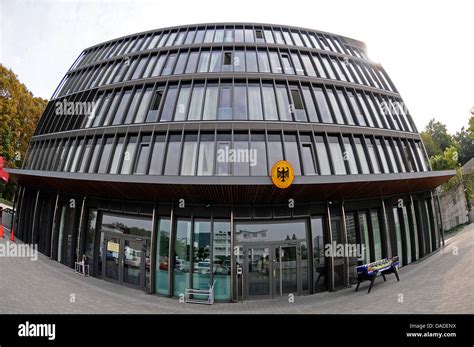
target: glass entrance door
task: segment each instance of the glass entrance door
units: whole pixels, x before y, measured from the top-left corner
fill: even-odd
[[[104,237],[106,260],[104,266],[105,268],[103,272],[106,278],[115,281],[119,281],[120,264],[121,244],[120,246],[121,240],[119,237],[108,235]]]
[[[146,274],[146,269],[149,264],[149,255],[146,254],[147,244],[149,248],[150,240],[147,238],[119,235],[111,233],[105,233],[103,239],[103,247],[105,255],[105,261],[102,261],[102,269],[105,279],[120,283],[142,288],[147,287]]]
[[[274,253],[273,261],[274,267],[273,271],[274,289],[274,296],[282,296],[291,293],[297,294],[299,291],[299,280],[300,274],[298,273],[300,268],[300,261],[298,258],[298,247],[295,245],[279,245],[273,247],[273,255]]]
[[[302,292],[301,269],[301,253],[300,244],[277,243],[279,244],[273,244],[249,245],[244,247],[244,275],[245,298],[250,299],[263,299],[274,298],[292,293],[298,295]]]

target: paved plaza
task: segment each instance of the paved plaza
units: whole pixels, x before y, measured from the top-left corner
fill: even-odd
[[[0,314],[15,313],[147,313],[165,314],[186,313],[220,313],[298,314],[302,313],[323,314],[352,313],[474,313],[474,224],[470,224],[453,236],[448,236],[444,247],[421,261],[409,265],[400,269],[401,282],[397,282],[393,275],[389,275],[385,283],[380,277],[369,295],[367,294],[368,282],[363,283],[358,292],[354,292],[354,286],[334,293],[327,292],[314,295],[295,297],[294,302],[289,302],[288,298],[272,300],[247,301],[242,303],[218,303],[212,306],[180,303],[177,299],[161,297],[110,283],[96,278],[79,276],[72,270],[40,254],[37,261],[32,261],[28,258],[0,257]],[[5,243],[7,239],[0,239],[0,243]]]

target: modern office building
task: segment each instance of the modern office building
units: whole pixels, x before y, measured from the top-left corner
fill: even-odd
[[[188,288],[204,288],[215,282],[216,300],[231,301],[335,291],[355,283],[355,266],[398,254],[402,267],[436,250],[443,241],[438,202],[433,189],[454,175],[452,171],[431,172],[423,144],[413,121],[398,92],[383,67],[367,58],[366,47],[361,41],[325,32],[288,26],[248,23],[216,23],[174,27],[139,33],[95,45],[82,52],[58,86],[37,127],[22,168],[8,171],[19,186],[15,203],[17,208],[16,235],[25,242],[39,244],[39,251],[71,268],[84,253],[88,258],[93,276],[161,295],[179,297]],[[363,245],[359,254],[328,254],[325,245]],[[289,186],[280,189],[278,181]]]

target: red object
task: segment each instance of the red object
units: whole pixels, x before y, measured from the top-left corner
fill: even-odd
[[[3,225],[0,225],[0,237],[4,238],[4,230]]]
[[[15,242],[14,233],[14,229],[12,229],[10,235],[10,241]]]
[[[9,178],[9,174],[4,170],[4,165],[5,161],[2,156],[1,158],[0,156],[0,180],[5,180],[3,181],[8,182]]]

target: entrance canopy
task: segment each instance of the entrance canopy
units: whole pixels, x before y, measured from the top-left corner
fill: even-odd
[[[157,176],[68,173],[30,170],[10,169],[9,172],[13,181],[23,186],[30,186],[50,191],[110,198],[148,200],[168,202],[178,199],[184,199],[188,202],[197,202],[220,203],[231,202],[235,203],[284,202],[291,198],[300,201],[310,201],[367,198],[419,192],[434,189],[455,175],[455,170],[402,173],[392,174],[348,175],[308,176],[296,176],[291,187],[284,189],[277,188],[273,185],[270,177],[199,176]]]

